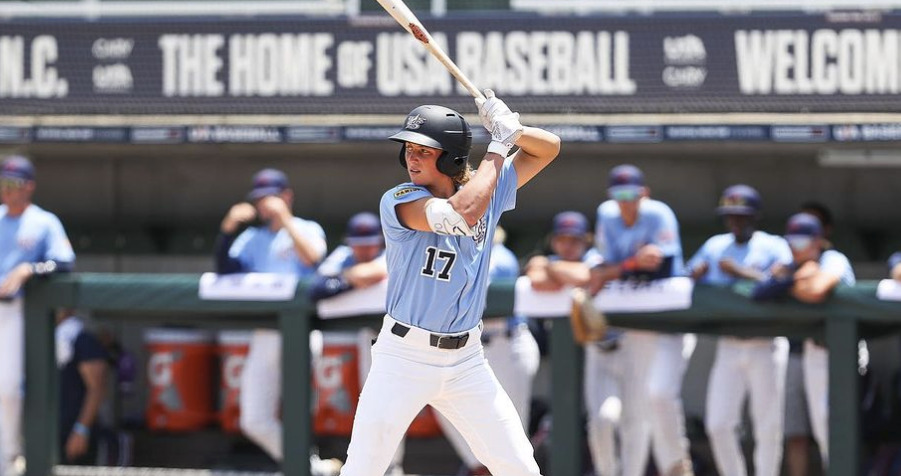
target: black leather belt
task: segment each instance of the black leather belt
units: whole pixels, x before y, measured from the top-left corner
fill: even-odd
[[[464,347],[468,341],[469,337],[469,333],[465,333],[463,334],[455,335],[447,336],[449,335],[430,334],[430,344],[431,346],[443,349],[458,349]],[[409,327],[399,323],[395,323],[391,330],[392,333],[402,338],[406,336],[410,329]]]

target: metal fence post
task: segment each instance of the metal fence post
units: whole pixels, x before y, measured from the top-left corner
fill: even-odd
[[[279,318],[282,340],[282,409],[284,458],[282,472],[286,475],[310,476],[309,456],[312,438],[310,385],[311,379],[311,365],[309,341],[310,325],[309,309],[280,311]]]
[[[829,383],[828,387],[829,417],[829,449],[828,476],[845,476],[859,474],[859,439],[858,410],[858,324],[854,316],[844,319],[831,318],[826,320],[825,331],[827,346],[829,350]]]
[[[25,440],[26,476],[47,476],[52,474],[52,469],[58,460],[58,378],[55,356],[54,331],[55,323],[52,313],[47,284],[36,284],[28,287],[27,299],[25,299],[25,355],[26,397],[24,403],[23,431]]]
[[[582,348],[575,344],[568,319],[555,319],[552,326],[550,347],[551,351],[552,381],[551,403],[553,422],[551,437],[550,474],[556,476],[582,475],[583,428],[581,415],[583,410],[582,395],[583,361]]]

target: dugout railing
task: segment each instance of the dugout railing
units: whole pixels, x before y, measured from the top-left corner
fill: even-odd
[[[299,283],[296,298],[290,301],[213,301],[198,298],[199,275],[123,274],[86,274],[61,275],[29,282],[26,291],[26,358],[25,451],[28,476],[52,476],[57,457],[58,382],[55,357],[53,309],[64,307],[90,310],[103,318],[171,322],[174,315],[182,322],[212,327],[269,325],[281,328],[283,341],[283,408],[285,457],[281,471],[287,475],[309,475],[308,449],[311,442],[309,333],[315,308],[304,298],[305,283]],[[898,332],[901,325],[901,303],[876,299],[876,282],[862,282],[854,287],[842,287],[823,305],[808,305],[795,302],[775,303],[756,303],[747,298],[749,288],[739,285],[732,289],[699,286],[694,289],[692,307],[685,310],[650,313],[609,314],[611,324],[632,328],[746,336],[823,337],[830,350],[830,457],[828,476],[847,476],[859,473],[860,433],[858,418],[858,338]],[[551,409],[554,419],[549,473],[555,476],[582,475],[582,348],[574,344],[567,319],[553,319],[550,342],[552,382]],[[486,315],[501,316],[513,313],[514,281],[497,281],[490,286]],[[316,326],[326,329],[378,326],[380,321],[371,316],[318,321]]]

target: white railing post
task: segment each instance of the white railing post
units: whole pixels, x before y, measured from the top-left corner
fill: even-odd
[[[447,7],[446,0],[431,0],[431,15],[439,17],[446,15]]]

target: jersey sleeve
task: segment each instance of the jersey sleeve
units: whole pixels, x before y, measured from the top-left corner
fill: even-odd
[[[490,278],[515,278],[519,276],[520,268],[519,263],[514,253],[502,245],[493,245],[489,268],[489,272]]]
[[[602,258],[602,261],[606,263],[616,263],[619,261],[615,255],[613,246],[610,245],[613,243],[612,236],[610,236],[611,228],[606,222],[606,217],[601,208],[599,208],[596,227],[595,240],[595,246]]]
[[[652,242],[660,247],[665,256],[675,256],[681,254],[681,244],[679,236],[679,231],[678,222],[672,210],[667,206],[661,204],[657,214],[657,228],[654,232],[652,238]]]
[[[305,236],[311,241],[312,245],[316,252],[320,257],[325,256],[327,250],[326,235],[324,230],[319,223],[307,220],[305,223]],[[295,219],[298,220],[304,221],[301,219]]]
[[[773,236],[773,247],[775,254],[775,262],[787,266],[792,265],[794,258],[790,247],[787,241],[782,236]]]
[[[45,259],[63,263],[71,263],[75,261],[75,255],[71,244],[59,219],[51,214],[47,236],[47,246]]]
[[[516,197],[518,178],[513,162],[513,158],[509,157],[505,161],[501,169],[495,193],[495,197],[500,213],[514,209],[516,204]]]
[[[847,285],[851,285],[855,284],[853,269],[850,262],[844,254],[833,250],[829,250],[823,253],[820,262],[820,267],[821,271],[841,278],[841,283]]]
[[[237,261],[241,264],[242,270],[246,271],[254,269],[253,264],[253,256],[251,248],[252,244],[252,240],[256,230],[252,228],[248,228],[241,233],[235,240],[230,248],[228,253],[229,257]]]
[[[582,262],[590,269],[596,267],[604,263],[604,258],[601,254],[597,249],[591,248],[584,254],[582,258]]]
[[[686,264],[686,271],[690,273],[691,272],[703,264],[711,265],[710,260],[710,251],[714,237],[711,237],[702,245]]]
[[[74,353],[73,360],[78,363],[100,360],[106,361],[109,357],[107,352],[96,338],[91,334],[87,332],[81,332],[76,339],[73,345]]]
[[[433,197],[425,188],[416,186],[408,183],[397,186],[386,192],[382,197],[380,203],[380,218],[383,230],[386,236],[396,241],[403,241],[415,235],[416,231],[408,228],[401,224],[396,211],[396,206],[402,204],[425,198]]]
[[[348,254],[349,248],[342,245],[335,249],[320,265],[317,269],[317,274],[321,276],[338,276],[343,270],[343,266]]]

